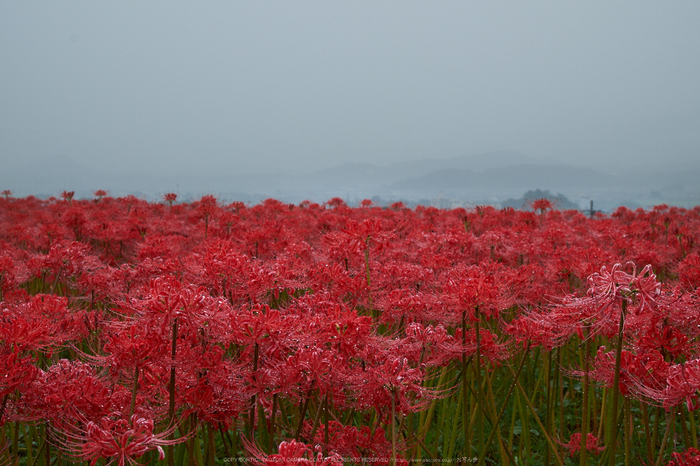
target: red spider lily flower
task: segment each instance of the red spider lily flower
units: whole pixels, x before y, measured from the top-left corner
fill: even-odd
[[[350,305],[356,304],[358,301],[363,289],[366,285],[365,277],[349,273],[344,267],[336,263],[331,264],[319,264],[316,268],[310,269],[307,273],[307,278],[309,286],[313,289],[328,294],[330,300],[347,302]]]
[[[661,285],[652,272],[650,266],[646,266],[640,273],[636,273],[635,264],[629,263],[632,269],[631,273],[623,272],[621,264],[615,264],[609,272],[604,265],[599,272],[588,277],[589,288],[586,297],[580,298],[569,296],[565,298],[549,312],[537,314],[534,319],[548,320],[552,325],[561,329],[560,338],[565,336],[566,331],[576,332],[582,339],[585,327],[590,330],[589,336],[600,334],[611,336],[617,333],[624,300],[627,306],[627,314],[640,323],[657,315],[662,298]]]
[[[313,440],[315,444],[324,446],[346,458],[374,457],[374,464],[383,465],[390,464],[392,448],[390,441],[386,437],[383,427],[374,428],[374,432],[367,426],[358,427],[354,426],[345,426],[336,421],[330,421],[328,426],[329,436],[329,445],[325,445],[325,424],[320,424]],[[304,435],[310,435],[312,428],[311,423],[307,421],[304,425]],[[397,464],[407,465],[406,460],[397,455]],[[387,461],[380,461],[383,457]]]
[[[251,353],[254,345],[261,345],[266,343],[270,340],[274,340],[284,329],[284,323],[279,310],[271,309],[266,305],[259,305],[247,312],[242,312],[237,315],[236,323],[238,328],[232,329],[235,333],[228,338],[247,347]]]
[[[21,351],[45,350],[80,338],[86,334],[84,315],[81,311],[75,312],[69,310],[67,298],[53,295],[39,294],[28,299],[28,302],[14,302],[0,310],[0,340],[4,341],[6,345],[13,345]]]
[[[39,370],[32,363],[34,358],[30,357],[22,357],[16,348],[12,349],[4,344],[0,348],[0,389],[0,427],[5,423],[4,415],[6,409],[7,397],[16,393],[16,389],[25,390],[39,374]]]
[[[515,341],[522,344],[523,348],[528,345],[535,346],[542,345],[548,352],[554,348],[564,346],[573,332],[570,327],[559,325],[551,319],[546,311],[542,312],[531,311],[522,314],[514,319],[509,323],[502,321],[501,325],[505,332],[514,337]]]
[[[0,301],[3,301],[6,294],[16,289],[17,282],[16,278],[16,267],[15,262],[7,250],[0,254]]]
[[[632,268],[632,272],[628,273],[621,270],[621,264],[615,264],[609,272],[605,266],[601,268],[600,273],[593,274],[588,279],[589,287],[588,296],[599,303],[600,311],[604,313],[610,305],[626,300],[631,303],[634,299],[636,305],[632,313],[641,314],[645,311],[647,306],[654,304],[661,293],[661,284],[656,280],[656,276],[652,271],[650,265],[645,266],[639,274],[636,273],[636,266],[632,263],[628,263]]]
[[[173,193],[167,193],[163,196],[163,200],[166,202],[171,206],[177,199],[177,194]]]
[[[250,408],[249,401],[254,392],[248,387],[244,386],[244,382],[240,368],[222,359],[217,364],[208,363],[209,368],[203,369],[207,357],[212,357],[211,352],[200,356],[189,364],[185,364],[183,369],[178,375],[178,392],[177,403],[184,402],[186,407],[184,416],[188,413],[196,413],[198,419],[203,422],[207,422],[214,426],[222,426],[225,430],[231,427],[241,412]],[[258,378],[265,380],[262,376]]]
[[[700,389],[700,359],[694,359],[683,364],[673,365],[668,369],[668,376],[666,380],[666,387],[662,391],[648,394],[649,396],[661,402],[667,408],[678,404],[685,400],[688,410],[693,411],[699,407],[698,396],[698,392]]]
[[[571,456],[573,457],[576,452],[580,451],[581,447],[581,432],[572,434],[568,443],[562,443],[562,446],[568,449]],[[602,446],[598,446],[598,438],[593,435],[592,433],[588,433],[586,440],[586,450],[595,454],[599,454],[606,449]]]
[[[678,329],[669,325],[659,325],[652,321],[652,323],[637,340],[636,344],[639,349],[646,351],[653,350],[657,350],[670,355],[675,359],[685,354],[690,354],[689,338]]]
[[[71,242],[65,241],[57,241],[52,244],[48,254],[44,256],[36,256],[35,261],[39,263],[36,265],[46,270],[55,275],[55,280],[59,280],[62,276],[69,276],[80,272],[89,254],[89,246],[75,241]],[[54,277],[47,277],[50,279],[54,279]]]
[[[406,337],[401,343],[400,354],[410,357],[412,361],[419,364],[424,363],[429,366],[442,366],[454,358],[461,357],[462,344],[462,340],[449,335],[444,327],[440,323],[436,326],[429,325],[425,328],[422,324],[416,323],[411,323],[405,328]]]
[[[477,313],[484,316],[487,320],[498,317],[500,311],[511,306],[513,302],[506,292],[510,280],[507,271],[500,265],[496,263],[483,262],[478,266],[474,266],[458,269],[451,273],[444,287],[445,301],[456,310],[454,324],[461,318],[462,312],[466,312],[469,321],[474,322],[478,321]]]
[[[251,458],[256,464],[268,466],[329,466],[333,465],[342,466],[344,460],[339,455],[334,453],[324,458],[318,447],[314,451],[309,445],[293,440],[281,442],[278,448],[278,454],[267,455],[249,443],[244,439],[248,451],[251,455]]]
[[[672,460],[666,466],[700,466],[700,451],[692,447],[683,452],[672,452]]]
[[[624,395],[631,394],[640,397],[647,397],[659,391],[666,385],[665,381],[669,375],[670,365],[658,351],[653,350],[640,354],[635,354],[626,350],[622,350],[621,356],[619,382],[619,391]],[[609,387],[613,385],[615,368],[615,354],[611,352],[606,352],[606,348],[601,346],[598,350],[594,365],[594,370],[589,373],[591,378],[604,383]],[[579,372],[572,372],[578,375],[584,375]]]
[[[108,465],[116,462],[119,466],[136,465],[135,459],[140,457],[148,451],[155,449],[159,452],[159,460],[165,459],[165,453],[162,447],[183,442],[187,437],[171,440],[166,439],[175,431],[176,425],[158,434],[153,434],[154,424],[152,420],[133,415],[130,420],[119,417],[115,418],[105,417],[96,422],[88,421],[84,428],[75,428],[63,433],[67,436],[61,445],[79,460],[90,460],[92,465],[94,466],[100,458],[106,458]]]
[[[87,364],[76,361],[70,361],[63,359],[54,364],[45,372],[40,373],[36,380],[28,386],[20,406],[20,418],[29,420],[48,419],[57,424],[79,419],[86,420],[98,420],[112,413],[117,412],[128,406],[128,401],[131,396],[128,389],[120,385],[112,383],[96,375],[94,369]]]
[[[383,230],[381,219],[365,219],[362,223],[351,222],[346,228],[341,230],[344,233],[349,237],[350,248],[360,252],[370,247],[370,243],[380,243],[388,237],[389,233]]]
[[[678,265],[678,273],[681,284],[686,288],[690,290],[694,290],[700,286],[700,254],[693,252],[685,257]]]
[[[622,300],[626,300],[630,298],[632,293],[631,284],[634,278],[622,270],[622,265],[618,263],[614,265],[610,271],[604,265],[599,272],[595,273],[588,277],[588,282],[589,288],[587,292],[588,297],[601,301],[601,307],[607,307]]]
[[[199,217],[204,219],[205,223],[205,239],[208,235],[209,224],[209,220],[217,211],[217,199],[212,195],[205,195],[197,202],[193,204],[196,206],[196,212]]]
[[[422,408],[439,394],[428,389],[422,385],[425,375],[422,369],[410,367],[407,358],[395,357],[389,357],[383,364],[373,367],[367,368],[366,372],[357,375],[362,379],[357,384],[358,396],[361,405],[371,406],[380,411],[385,412],[391,407],[393,397],[396,413],[405,413],[414,412]]]
[[[510,356],[509,343],[498,343],[498,336],[486,329],[481,329],[479,335],[479,346],[483,364],[487,361],[497,364],[506,359]],[[454,337],[455,341],[459,343],[460,352],[452,352],[451,355],[454,359],[464,354],[469,357],[475,354],[477,349],[476,330],[473,328],[468,328],[466,334],[466,338],[462,339],[463,332],[461,328],[456,328]]]
[[[380,287],[375,303],[377,308],[382,310],[381,322],[389,325],[393,325],[400,322],[407,322],[433,320],[441,320],[444,313],[443,303],[435,293],[429,292],[414,291],[403,287],[399,285],[393,286],[389,285],[385,286],[381,283],[377,285]]]
[[[532,200],[528,201],[528,205],[535,211],[539,212],[541,214],[545,213],[545,212],[554,209],[554,203],[548,199],[543,198],[541,199]]]
[[[323,392],[327,391],[330,387],[334,378],[332,372],[334,368],[333,352],[316,347],[310,348],[301,347],[294,355],[287,358],[285,366],[280,372],[285,375],[286,385],[291,381],[303,382],[303,386],[312,387],[323,387]],[[336,371],[335,375],[339,375]]]
[[[66,201],[70,204],[74,196],[75,192],[73,191],[63,191],[61,194],[61,198]]]
[[[199,321],[219,305],[223,304],[223,300],[212,298],[203,287],[197,287],[193,285],[184,285],[172,277],[157,277],[151,281],[146,299],[140,302],[132,303],[132,307],[147,317],[160,320],[162,333],[166,334],[168,325],[176,318],[183,324],[197,326]]]
[[[154,362],[158,363],[162,366],[169,364],[168,351],[170,346],[169,335],[165,335],[156,328],[150,327],[145,320],[136,320],[130,327],[122,329],[106,337],[106,341],[103,348],[106,355],[89,357],[95,362],[107,368],[115,376],[132,375],[134,367],[149,372]]]
[[[335,208],[346,207],[346,203],[343,199],[338,197],[334,197],[325,203],[324,205]]]
[[[107,194],[108,193],[104,190],[101,189],[94,192],[94,196],[98,198],[97,199],[98,202],[102,200],[102,198],[106,196]]]

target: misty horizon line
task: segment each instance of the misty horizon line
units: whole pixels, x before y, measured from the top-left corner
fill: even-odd
[[[563,160],[548,156],[539,156],[520,151],[508,149],[497,149],[484,152],[475,152],[458,155],[441,155],[417,157],[403,160],[374,162],[352,160],[329,163],[322,166],[302,168],[292,170],[281,168],[274,170],[267,168],[244,169],[234,168],[233,164],[222,163],[216,173],[204,171],[194,172],[160,170],[156,167],[130,167],[130,169],[118,170],[99,163],[94,164],[64,153],[58,153],[28,160],[20,158],[15,159],[14,163],[6,164],[6,170],[36,169],[37,165],[65,162],[75,164],[104,175],[145,175],[171,177],[191,176],[198,177],[214,175],[223,176],[220,171],[235,171],[234,176],[254,176],[275,175],[305,176],[315,173],[345,167],[373,167],[385,169],[408,164],[415,164],[435,161],[444,163],[466,159],[485,160],[493,156],[500,157],[504,155],[523,159],[520,163],[511,163],[507,165],[517,165],[569,166],[574,168],[591,169],[605,173],[663,168],[672,170],[693,169],[700,168],[700,154],[690,158],[684,154],[660,157],[652,161],[647,160],[636,163],[619,162],[613,159],[603,163],[587,157],[578,157],[573,160]],[[471,170],[478,173],[490,169],[477,166]],[[504,162],[497,165],[502,166]]]

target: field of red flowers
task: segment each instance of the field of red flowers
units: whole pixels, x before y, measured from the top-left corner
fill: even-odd
[[[700,208],[689,210],[659,206],[650,210],[619,210],[609,216],[553,210],[547,201],[538,201],[528,210],[405,208],[400,202],[384,209],[367,201],[353,209],[337,198],[322,205],[306,202],[293,206],[270,199],[259,205],[221,204],[212,196],[181,204],[171,193],[159,204],[130,197],[112,198],[99,191],[93,200],[17,198],[5,193],[0,211],[0,464],[222,464],[246,462],[277,465],[414,464],[436,461],[453,464],[565,465],[578,464],[700,464],[697,409],[700,404],[700,260],[697,241],[700,230]]]

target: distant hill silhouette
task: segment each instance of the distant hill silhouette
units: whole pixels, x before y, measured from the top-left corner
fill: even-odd
[[[558,165],[522,164],[497,168],[492,168],[478,173],[469,169],[444,169],[432,171],[420,177],[401,180],[392,186],[397,189],[451,189],[455,190],[481,188],[485,189],[502,188],[513,188],[528,189],[534,185],[544,187],[548,189],[559,189],[575,187],[598,188],[614,185],[616,181],[614,177],[592,169]]]
[[[252,174],[223,169],[213,174],[171,174],[142,172],[138,166],[125,167],[126,173],[111,172],[97,164],[80,163],[67,156],[57,156],[38,161],[8,164],[0,172],[0,190],[9,189],[16,196],[35,195],[39,197],[58,196],[63,191],[75,191],[77,198],[91,198],[96,189],[106,189],[112,197],[133,194],[143,198],[160,199],[165,192],[177,192],[180,199],[196,199],[205,194],[213,194],[222,199],[256,203],[268,197],[294,203],[307,199],[320,203],[337,196],[351,202],[378,196],[392,203],[396,200],[438,202],[448,205],[469,204],[509,205],[520,209],[527,197],[516,199],[520,194],[536,188],[534,197],[560,197],[559,209],[587,207],[590,200],[595,200],[597,209],[609,211],[620,205],[635,207],[665,203],[686,207],[700,205],[700,170],[697,162],[688,162],[681,172],[673,165],[648,167],[634,166],[622,172],[600,171],[590,168],[547,161],[515,152],[498,151],[448,158],[438,158],[402,161],[384,165],[369,163],[347,163],[305,173],[290,174],[280,171]],[[554,192],[566,194],[572,203],[561,194],[554,196]]]
[[[581,208],[561,194],[554,195],[548,190],[537,189],[528,191],[524,194],[522,198],[516,199],[507,199],[501,203],[502,207],[511,207],[517,209],[528,209],[530,202],[540,199],[546,199],[552,202],[557,210],[577,210]]]

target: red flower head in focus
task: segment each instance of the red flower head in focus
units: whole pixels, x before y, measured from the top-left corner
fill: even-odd
[[[176,426],[157,434],[153,433],[154,424],[152,420],[143,418],[133,415],[129,421],[120,417],[116,419],[106,417],[97,422],[87,422],[84,429],[72,432],[66,432],[67,437],[62,446],[72,453],[80,460],[91,460],[91,465],[95,465],[100,458],[108,458],[107,466],[116,462],[120,466],[137,464],[135,460],[150,450],[158,449],[160,461],[166,457],[162,446],[176,444],[186,440],[187,436],[172,440],[166,440],[174,431]]]
[[[256,464],[268,466],[327,466],[336,465],[341,466],[343,463],[341,456],[335,454],[324,458],[317,446],[315,454],[309,445],[293,440],[281,442],[277,454],[267,455],[254,446],[250,444],[244,439],[247,449],[253,460]]]

